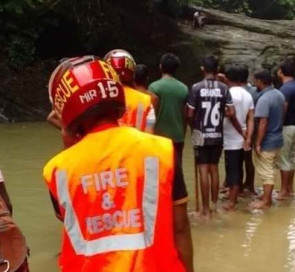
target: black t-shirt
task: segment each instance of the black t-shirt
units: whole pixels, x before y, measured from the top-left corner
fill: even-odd
[[[193,85],[190,91],[188,101],[188,106],[195,110],[195,114],[193,126],[193,143],[195,146],[218,145],[223,145],[223,122],[226,105],[233,105],[233,101],[228,88],[226,85],[219,81],[211,79],[206,79],[202,81]]]

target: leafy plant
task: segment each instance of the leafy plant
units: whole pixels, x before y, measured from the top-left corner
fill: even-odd
[[[1,46],[0,48],[1,52],[8,56],[8,64],[15,68],[20,68],[34,59],[35,49],[35,42],[39,35],[43,31],[44,23],[43,17],[39,15],[45,10],[50,1],[42,0],[2,0],[0,4],[0,29],[1,27],[0,38]]]

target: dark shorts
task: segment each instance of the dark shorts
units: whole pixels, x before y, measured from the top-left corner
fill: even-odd
[[[220,145],[214,145],[210,146],[196,146],[194,147],[195,155],[195,159],[198,164],[218,164],[220,159],[223,147]]]
[[[244,151],[245,150],[242,149],[238,150],[225,150],[225,160],[226,180],[227,186],[231,187],[232,186],[239,185],[243,176],[243,167]]]
[[[182,167],[182,156],[183,152],[184,144],[183,142],[175,143],[176,142],[173,143],[174,149],[174,154],[175,156],[174,161],[175,165],[174,166],[174,171],[173,192],[173,200],[174,204],[181,204],[187,202],[188,198],[188,195],[185,183],[184,178]]]

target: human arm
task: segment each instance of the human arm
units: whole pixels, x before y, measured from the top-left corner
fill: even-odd
[[[192,131],[193,127],[193,123],[195,114],[195,109],[191,107],[188,104],[187,106],[187,122],[191,129]]]
[[[255,150],[258,155],[260,155],[261,151],[261,144],[265,136],[267,130],[268,124],[268,118],[264,117],[261,117],[259,120],[258,124],[257,135],[255,147]]]
[[[191,234],[189,221],[187,213],[187,203],[183,203],[183,204],[173,206],[173,220],[174,238],[176,247],[178,251],[180,257],[185,267],[187,272],[192,272],[194,271],[193,266],[193,250]]]
[[[155,112],[156,113],[157,113],[159,104],[159,98],[156,94],[151,91],[148,91],[151,96],[152,102]]]
[[[54,211],[57,218],[59,220],[63,222],[63,218],[58,202],[51,192],[49,192],[52,205],[53,205]]]
[[[193,249],[190,228],[189,220],[187,214],[187,209],[188,195],[185,184],[183,176],[181,161],[176,151],[174,154],[174,167],[173,190],[173,223],[174,241],[180,257],[185,267],[187,272],[193,272]]]
[[[233,101],[231,94],[229,90],[226,91],[225,100],[226,105],[225,108],[225,116],[230,119],[234,117],[235,115],[236,117],[236,113]]]
[[[227,80],[225,74],[222,73],[218,73],[216,76],[217,80],[218,80],[227,85]]]
[[[188,100],[186,107],[186,114],[187,122],[191,129],[192,130],[195,117],[195,110],[197,106],[197,98],[198,88],[198,84],[194,84],[189,91],[187,100]]]
[[[244,145],[244,148],[246,151],[251,149],[252,139],[252,138],[254,131],[254,109],[250,109],[247,115],[247,124],[246,137]]]
[[[228,107],[230,112],[228,114],[227,112],[227,117],[228,117],[230,121],[233,126],[241,136],[245,139],[245,136],[240,123],[239,122],[236,116],[234,107]],[[234,109],[232,112],[232,108]]]
[[[225,107],[225,115],[226,117],[231,118],[236,115],[235,107],[233,105],[229,105]]]
[[[146,121],[145,132],[152,134],[154,133],[154,129],[156,122],[156,116],[155,111],[153,105],[152,105],[149,110],[149,111],[147,115]]]
[[[2,182],[0,184],[0,195],[4,201],[4,202],[8,209],[12,216],[13,209],[9,196],[6,189],[5,184],[6,183]]]
[[[259,99],[256,106],[255,113],[255,118],[257,118],[257,130],[256,135],[255,150],[258,155],[260,155],[261,151],[261,145],[266,134],[268,126],[270,112],[270,108],[269,99],[265,99],[265,96]]]

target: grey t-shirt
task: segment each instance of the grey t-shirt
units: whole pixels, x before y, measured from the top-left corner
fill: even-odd
[[[281,148],[283,145],[283,140],[282,131],[284,115],[284,105],[285,99],[281,92],[276,89],[272,87],[268,87],[262,91],[262,94],[259,99],[256,106],[255,113],[255,118],[268,118],[268,125],[266,133],[264,138],[261,144],[261,150],[271,150]]]

